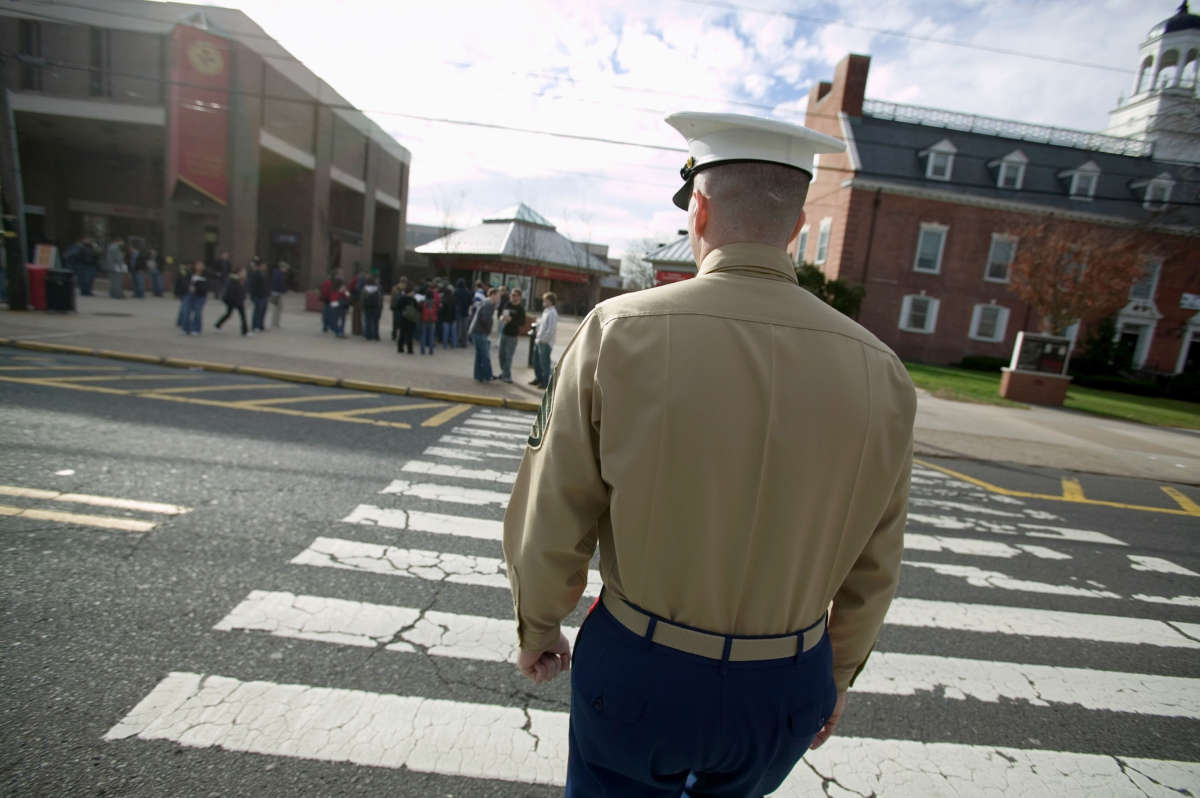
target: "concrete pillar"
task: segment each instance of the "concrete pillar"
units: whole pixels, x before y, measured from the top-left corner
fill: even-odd
[[[14,114],[11,105],[10,91],[6,89],[0,93],[0,168],[2,175],[4,209],[15,215],[17,239],[20,253],[18,262],[14,263],[11,257],[7,258],[6,271],[8,304],[11,309],[25,309],[27,301],[27,285],[24,265],[29,255],[24,209],[24,195],[21,174],[18,140]],[[5,229],[9,229],[10,223],[5,222]],[[12,252],[12,247],[6,247],[8,253]]]
[[[222,215],[222,248],[229,247],[234,268],[245,268],[253,256],[259,253],[258,195],[259,189],[259,136],[263,121],[262,84],[262,58],[245,47],[235,44],[231,49],[231,61],[229,163],[229,201]]]
[[[368,139],[367,143],[363,177],[365,185],[361,233],[364,256],[363,268],[369,274],[372,265],[374,252],[376,189],[378,182],[377,169],[374,168],[382,154],[378,144],[374,140]]]
[[[333,137],[333,115],[329,107],[317,103],[314,107],[314,144],[315,168],[313,172],[309,233],[306,244],[309,254],[307,267],[304,274],[299,275],[301,288],[317,288],[327,274],[329,267],[331,165]]]

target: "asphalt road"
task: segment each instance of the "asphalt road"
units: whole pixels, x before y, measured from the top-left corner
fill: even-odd
[[[0,683],[0,792],[17,795],[265,795],[544,796],[560,794],[566,682],[534,688],[506,663],[511,600],[503,585],[494,536],[528,416],[509,411],[91,359],[0,349],[0,567],[4,588]],[[1200,795],[1200,506],[1200,489],[1062,472],[965,461],[925,460],[916,468],[901,593],[835,740],[798,768],[783,794],[978,795],[984,783],[1030,795]]]

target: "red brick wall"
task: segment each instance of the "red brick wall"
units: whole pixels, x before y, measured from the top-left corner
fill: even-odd
[[[1200,311],[1179,307],[1182,293],[1200,294],[1200,241],[1194,241],[1190,252],[1182,252],[1163,261],[1154,298],[1157,309],[1164,316],[1157,323],[1144,368],[1172,374],[1175,370],[1188,321]]]

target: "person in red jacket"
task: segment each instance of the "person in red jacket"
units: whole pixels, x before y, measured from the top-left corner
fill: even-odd
[[[319,294],[322,301],[322,333],[336,331],[336,315],[333,311],[333,306],[335,291],[334,285],[335,280],[340,282],[341,276],[341,269],[335,269],[330,274],[320,285]]]
[[[429,286],[422,293],[424,298],[418,300],[421,310],[421,318],[420,341],[421,354],[425,354],[428,348],[428,355],[433,355],[437,335],[438,317],[438,311],[440,307],[440,296],[435,288]]]

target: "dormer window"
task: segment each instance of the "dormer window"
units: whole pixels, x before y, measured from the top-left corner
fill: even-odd
[[[1070,178],[1069,194],[1071,199],[1086,201],[1090,201],[1094,198],[1100,174],[1100,170],[1094,161],[1089,161],[1075,169],[1059,172],[1058,176],[1065,179]]]
[[[1016,150],[999,160],[989,162],[988,166],[997,169],[997,187],[1003,189],[1020,190],[1023,184],[1024,174],[1028,159],[1020,150]]]
[[[1136,182],[1131,184],[1132,189],[1143,191],[1143,208],[1148,211],[1159,211],[1164,209],[1169,203],[1174,181],[1168,173],[1164,172],[1152,179]]]
[[[919,156],[926,159],[926,178],[936,180],[947,181],[951,179],[956,148],[948,139],[944,139],[931,147],[920,152]]]

